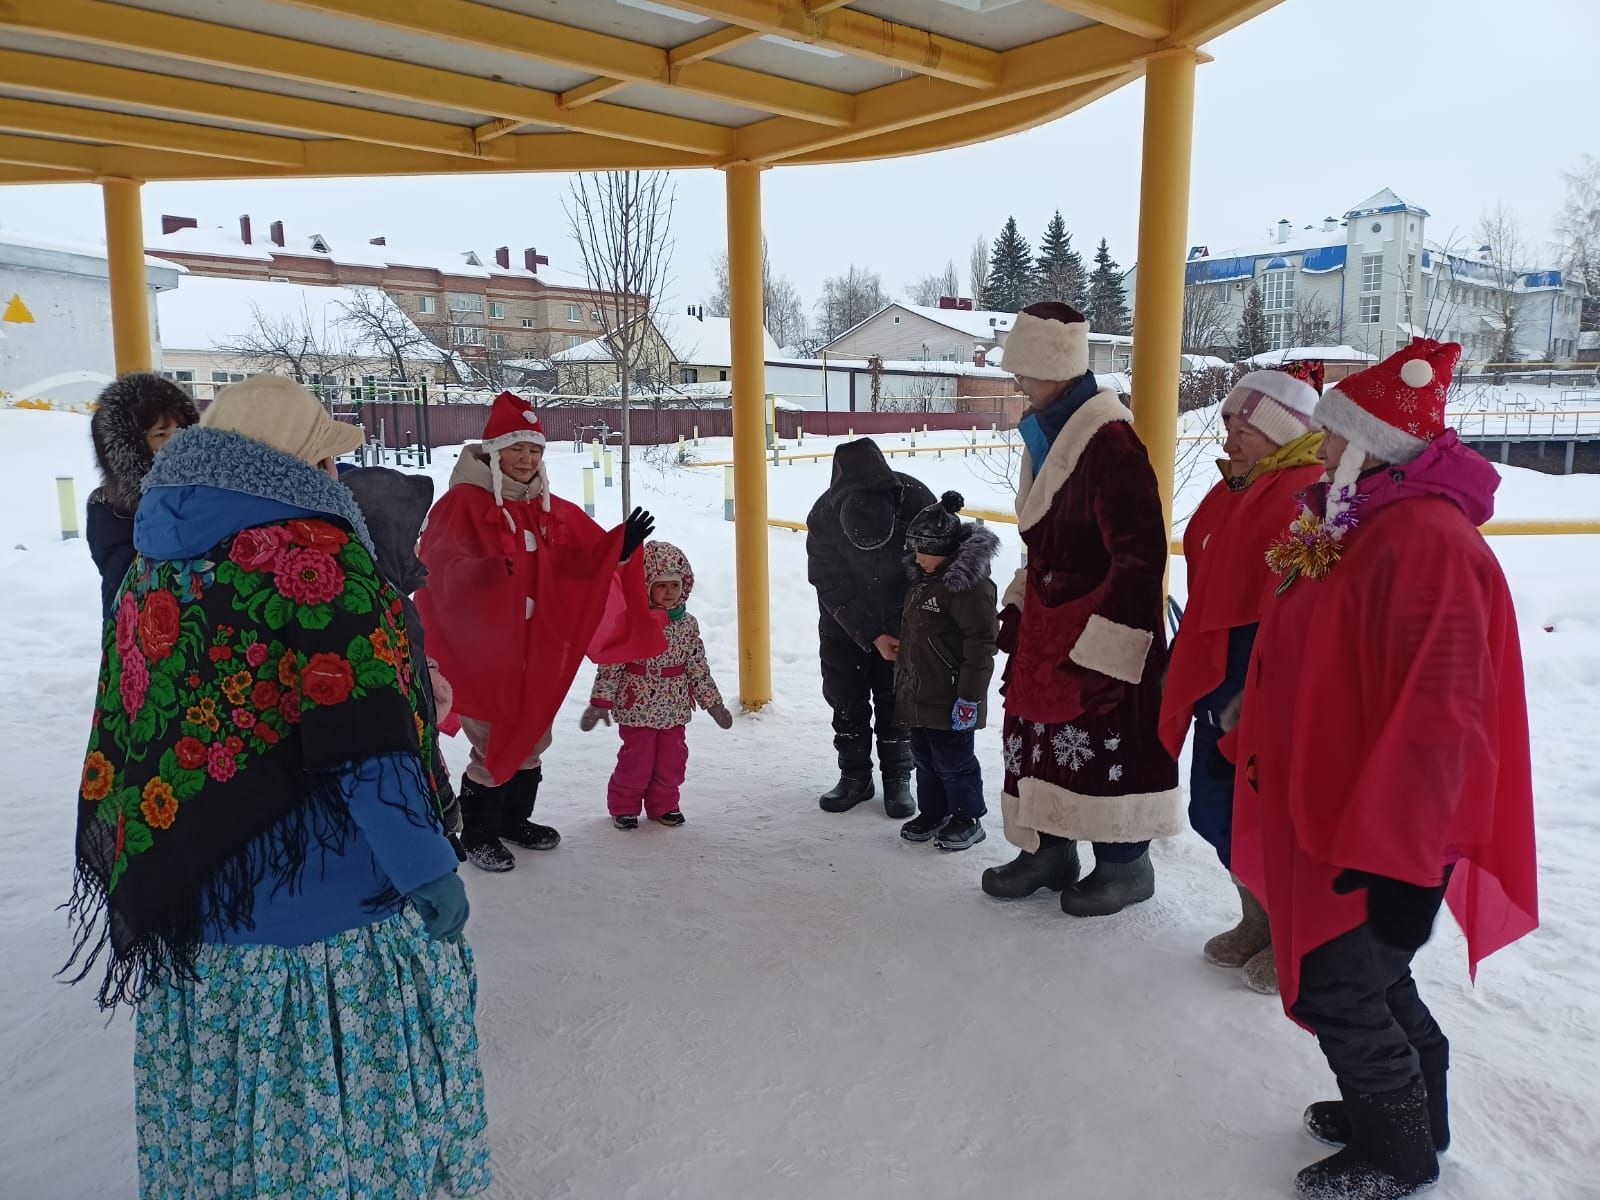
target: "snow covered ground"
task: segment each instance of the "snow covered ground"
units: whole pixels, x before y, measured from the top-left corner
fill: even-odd
[[[1048,898],[1003,905],[978,892],[980,870],[1011,857],[993,813],[988,842],[959,856],[902,843],[877,805],[830,817],[814,801],[832,777],[830,734],[815,661],[815,601],[806,583],[802,535],[771,533],[775,704],[724,733],[703,718],[691,726],[686,828],[614,832],[603,805],[616,734],[576,729],[590,675],[580,675],[548,757],[539,813],[564,831],[563,847],[499,878],[468,871],[498,1197],[668,1200],[1089,1195],[1130,1200],[1256,1200],[1289,1195],[1293,1172],[1321,1151],[1298,1127],[1303,1105],[1333,1092],[1315,1043],[1198,952],[1237,912],[1227,877],[1193,835],[1157,846],[1158,898],[1104,922],[1073,922]],[[8,752],[8,836],[0,840],[0,1193],[26,1200],[134,1196],[130,1019],[97,1014],[89,991],[50,978],[64,958],[74,799],[97,655],[96,576],[81,542],[59,542],[53,477],[76,475],[80,502],[94,479],[84,417],[0,410],[0,733]],[[1600,1194],[1600,926],[1600,772],[1593,727],[1600,690],[1600,538],[1496,540],[1519,604],[1535,745],[1545,927],[1486,963],[1475,989],[1467,983],[1461,938],[1448,921],[1417,963],[1424,990],[1455,1043],[1452,1104],[1457,1139],[1435,1194],[1445,1200],[1591,1200]],[[732,526],[723,522],[721,471],[678,467],[659,451],[635,467],[636,498],[695,562],[695,598],[718,683],[737,694]],[[1501,498],[1504,516],[1600,517],[1600,477],[1558,479],[1507,468]],[[894,463],[989,508],[1010,506],[992,467],[954,453]],[[828,461],[770,467],[772,516],[801,521],[829,473]],[[1208,446],[1186,442],[1182,515],[1212,481]],[[558,445],[548,457],[558,491],[576,498],[584,455]],[[998,737],[991,728],[978,741],[991,797],[1000,783]],[[1015,528],[1001,526],[1003,573],[1017,562]],[[619,492],[601,490],[602,517],[621,518]],[[727,441],[700,448],[703,459],[727,458]]]

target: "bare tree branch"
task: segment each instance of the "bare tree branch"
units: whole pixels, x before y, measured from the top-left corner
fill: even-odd
[[[314,316],[303,304],[299,310],[278,314],[265,313],[259,306],[251,304],[252,320],[249,328],[232,341],[218,345],[217,349],[236,359],[252,371],[287,375],[307,384],[337,384],[357,372],[362,360],[359,350],[337,319],[330,323],[324,313]]]

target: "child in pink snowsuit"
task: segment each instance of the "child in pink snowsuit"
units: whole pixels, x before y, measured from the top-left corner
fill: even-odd
[[[623,743],[608,788],[608,807],[617,829],[636,830],[641,806],[648,818],[666,826],[681,826],[685,821],[678,804],[687,764],[686,727],[696,706],[704,708],[723,730],[731,727],[732,719],[711,676],[697,620],[685,610],[695,578],[684,552],[669,543],[653,540],[644,545],[644,565],[652,607],[665,621],[667,650],[649,659],[600,667],[580,727],[586,732],[602,719],[609,725],[614,712]]]

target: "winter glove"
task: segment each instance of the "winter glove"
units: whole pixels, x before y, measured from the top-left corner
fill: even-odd
[[[612,722],[610,710],[591,705],[585,709],[580,719],[580,730],[584,732],[591,731],[600,721],[610,726]]]
[[[1411,953],[1421,948],[1429,938],[1446,890],[1446,883],[1430,887],[1422,887],[1363,871],[1345,870],[1333,881],[1333,890],[1341,895],[1365,888],[1367,892],[1368,922],[1374,939],[1383,945]]]
[[[724,705],[718,704],[708,710],[708,714],[719,727],[724,730],[730,729],[733,723],[732,715]]]
[[[999,614],[999,629],[996,640],[996,646],[1000,651],[1010,655],[1016,652],[1020,626],[1020,609],[1013,605],[1008,605]]]
[[[653,516],[641,508],[637,506],[626,519],[624,538],[619,561],[627,562],[633,554],[653,533],[655,526]]]
[[[977,723],[979,707],[977,702],[961,699],[957,699],[953,706],[951,718],[951,730],[957,732],[963,732],[974,729]]]
[[[418,910],[430,938],[434,940],[452,940],[460,936],[468,919],[469,907],[464,885],[458,876],[452,872],[416,888],[408,897]]]
[[[1120,681],[1096,672],[1090,672],[1080,687],[1080,698],[1086,715],[1101,716],[1111,713],[1122,703],[1125,693],[1125,685]],[[1073,671],[1079,670],[1076,664],[1071,664]]]

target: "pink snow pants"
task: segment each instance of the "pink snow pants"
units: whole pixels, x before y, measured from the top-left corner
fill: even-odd
[[[681,785],[685,777],[688,754],[684,725],[662,730],[633,726],[620,726],[622,743],[616,766],[608,785],[608,808],[612,816],[638,816],[642,805],[646,816],[656,818],[678,808]]]

